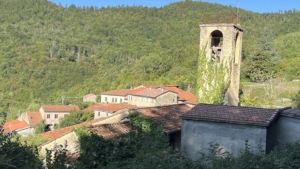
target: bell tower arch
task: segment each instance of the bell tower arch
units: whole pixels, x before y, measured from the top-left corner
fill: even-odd
[[[198,61],[198,76],[197,83],[199,91],[197,95],[198,102],[207,103],[220,103],[220,98],[218,101],[217,97],[222,97],[223,104],[230,105],[238,105],[239,101],[240,65],[241,67],[242,42],[243,30],[241,27],[241,22],[240,18],[232,14],[218,14],[214,15],[206,15],[203,19],[203,24],[200,25],[200,55]]]

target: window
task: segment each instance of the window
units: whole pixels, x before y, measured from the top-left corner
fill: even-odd
[[[58,114],[55,114],[55,119],[59,118],[58,117]]]
[[[100,112],[98,112],[98,118],[100,116]]]
[[[112,98],[112,102],[114,102],[114,98]]]
[[[115,102],[117,102],[117,98],[115,98]]]
[[[105,101],[107,102],[107,97],[105,97]]]
[[[122,103],[122,99],[120,99],[120,103]]]
[[[51,118],[50,117],[50,114],[47,114],[47,119]]]

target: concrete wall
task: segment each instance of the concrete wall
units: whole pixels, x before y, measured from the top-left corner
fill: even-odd
[[[15,133],[19,134],[24,137],[28,137],[27,136],[35,134],[35,129],[30,127],[29,127],[27,128],[26,128],[15,131]]]
[[[78,153],[80,149],[80,146],[77,135],[76,136],[75,132],[71,132],[53,141],[47,143],[41,146],[41,148],[40,152],[42,156],[45,156],[46,154],[46,149],[51,150],[55,148],[55,146],[60,145],[62,145],[64,148],[67,143],[67,145],[66,149],[67,149],[69,153]]]
[[[295,142],[300,140],[300,131],[299,133],[300,125],[300,120],[299,118],[284,116],[285,115],[280,115],[278,120],[276,128],[277,128],[277,132],[276,138],[277,144],[275,144],[279,146],[288,143],[290,143]]]
[[[125,101],[125,96],[121,96],[107,95],[101,95],[101,103],[122,103],[126,103],[127,101],[126,99]],[[112,102],[112,98],[114,101]]]
[[[245,142],[247,139],[251,150],[255,152],[260,152],[258,146],[260,142],[263,149],[267,148],[266,147],[266,141],[267,133],[266,128],[262,127],[253,126],[247,125],[243,125],[227,123],[210,122],[204,121],[198,121],[188,120],[182,119],[181,142],[181,152],[187,154],[191,159],[195,160],[200,157],[199,152],[208,153],[208,148],[210,147],[210,143],[218,143],[223,150],[224,151],[231,152],[234,156],[238,155],[240,150],[245,148]]]

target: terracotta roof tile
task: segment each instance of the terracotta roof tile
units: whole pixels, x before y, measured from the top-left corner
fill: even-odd
[[[42,121],[43,120],[41,115],[40,112],[27,112],[27,116],[29,121],[29,125],[32,127],[36,125]]]
[[[49,105],[47,106],[42,106],[43,110],[46,112],[70,112],[70,111],[75,109],[76,110],[80,110],[78,106],[76,105]]]
[[[88,127],[93,123],[101,121],[107,118],[100,118],[98,119],[97,119],[86,122],[74,125],[59,129],[50,131],[48,132],[43,133],[42,136],[42,137],[47,138],[56,139],[61,137],[67,134],[72,132],[74,128],[82,125],[86,127]]]
[[[133,95],[142,91],[146,89],[146,87],[138,87],[138,88],[130,90],[128,94]]]
[[[18,130],[24,129],[29,127],[29,126],[25,121],[13,120],[14,121],[10,121],[5,123],[4,122],[3,129],[5,133],[12,132]]]
[[[245,124],[263,126],[269,126],[270,123],[278,116],[279,112],[279,110],[273,109],[267,109],[250,107],[230,106],[223,105],[203,104],[202,103],[197,105],[189,111],[181,116],[184,119],[198,120],[209,121],[214,121],[232,123]]]
[[[119,90],[114,90],[101,93],[103,95],[113,95],[120,96],[124,96],[128,95],[128,94],[130,91],[130,89],[117,89]]]
[[[87,111],[94,112],[96,110],[104,111],[106,112],[110,112],[112,113],[119,110],[127,108],[131,108],[135,107],[133,105],[125,104],[116,104],[106,103],[108,104],[104,103],[97,103],[93,105],[85,109],[83,109]]]
[[[159,96],[168,92],[174,92],[172,91],[166,90],[161,88],[157,89],[152,89],[148,88],[138,93],[134,94],[134,96],[139,96],[148,97],[155,98]]]
[[[137,112],[146,116],[150,118],[158,124],[162,126],[163,130],[167,133],[171,133],[182,130],[181,129],[181,122],[180,115],[190,110],[192,108],[188,106],[183,104],[179,104],[177,105],[173,105],[156,107],[144,108],[140,108],[132,110],[132,112]]]
[[[114,139],[119,138],[129,133],[131,129],[131,125],[128,123],[117,123],[113,124],[108,124],[92,127],[89,128],[89,132],[90,131],[95,134],[100,135],[104,138],[107,139]]]

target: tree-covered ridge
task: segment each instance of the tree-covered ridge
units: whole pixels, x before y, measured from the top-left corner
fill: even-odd
[[[59,104],[61,96],[82,96],[90,92],[98,94],[103,91],[119,88],[128,88],[143,84],[178,84],[182,89],[190,85],[195,89],[197,65],[197,59],[199,52],[199,26],[202,22],[203,14],[226,13],[237,13],[236,8],[203,2],[183,2],[175,3],[159,8],[152,8],[137,6],[130,7],[124,6],[103,8],[91,7],[79,8],[73,5],[67,8],[44,0],[0,0],[0,74],[1,82],[0,87],[1,111],[15,111],[36,110],[42,104]],[[270,29],[275,33],[273,39],[298,32],[300,28],[297,24],[300,17],[300,13],[296,11],[287,11],[280,13],[257,14],[249,11],[239,10],[244,30],[243,47],[243,56],[248,65],[251,59],[246,60],[258,49],[258,42],[261,37],[261,31],[265,28]],[[246,76],[248,70],[243,70],[245,78],[250,78]],[[277,49],[282,46],[279,40]],[[282,69],[280,73],[285,74],[285,69]],[[277,57],[284,57],[280,52]],[[286,70],[290,73],[294,70]]]

